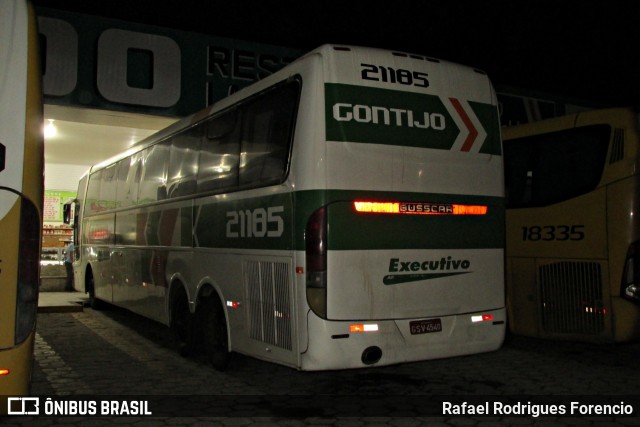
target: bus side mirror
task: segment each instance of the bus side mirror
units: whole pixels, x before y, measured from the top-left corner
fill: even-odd
[[[71,224],[71,215],[72,211],[71,206],[72,202],[68,202],[63,205],[63,222],[66,224]]]

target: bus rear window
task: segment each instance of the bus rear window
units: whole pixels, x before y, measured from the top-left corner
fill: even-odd
[[[507,193],[507,208],[546,206],[576,197],[594,190],[600,181],[604,166],[612,127],[606,125],[594,125],[504,141],[505,178]]]

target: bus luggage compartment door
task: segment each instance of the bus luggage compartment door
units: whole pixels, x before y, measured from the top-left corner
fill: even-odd
[[[331,203],[328,208],[327,231],[327,318],[331,320],[421,318],[476,312],[504,307],[504,274],[502,213],[463,216],[447,215],[407,215],[383,213],[357,212],[352,201]],[[495,206],[488,211],[500,211]]]

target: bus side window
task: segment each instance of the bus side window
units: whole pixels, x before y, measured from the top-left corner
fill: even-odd
[[[170,144],[164,142],[148,148],[143,151],[144,155],[142,176],[138,193],[138,203],[146,203],[164,199],[167,195],[166,188]]]
[[[127,195],[128,195],[126,184],[131,162],[131,158],[125,158],[117,163],[116,182],[116,207],[120,207],[127,206],[131,203],[126,204]]]
[[[195,194],[196,190],[198,161],[198,157],[203,131],[203,126],[196,126],[183,134],[175,136],[172,140],[171,149],[169,159],[169,165],[167,185],[168,197],[178,197]]]
[[[118,187],[117,196],[121,207],[126,207],[134,205],[137,203],[138,194],[138,190],[142,172],[142,158],[143,160],[142,152],[134,154],[128,159],[125,159],[124,162],[129,162],[129,166],[123,166],[123,169],[126,168],[126,176],[120,177],[124,180],[122,183],[122,188]],[[122,172],[124,176],[124,170]]]
[[[99,170],[89,176],[89,182],[86,197],[86,214],[96,213],[100,212],[100,206],[99,202],[100,194],[100,188],[102,180],[102,176],[103,170]]]
[[[107,210],[114,209],[116,206],[117,170],[116,163],[103,170],[102,176],[102,180],[100,188],[99,204],[102,210]]]
[[[283,180],[287,169],[289,149],[293,131],[294,116],[296,110],[299,86],[297,82],[291,82],[273,90],[252,102],[245,107],[242,140],[240,166],[240,186],[255,186],[271,184]]]
[[[197,184],[197,192],[232,190],[238,186],[238,167],[240,146],[239,141],[239,111],[235,109],[226,112],[206,122],[206,133],[200,149]]]

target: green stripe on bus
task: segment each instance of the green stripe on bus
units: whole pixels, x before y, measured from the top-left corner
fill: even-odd
[[[504,246],[504,201],[499,198],[480,197],[453,195],[405,193],[390,193],[385,195],[381,193],[364,194],[357,192],[353,192],[329,203],[328,216],[328,249],[333,250],[402,249],[455,249],[500,248]],[[489,206],[487,215],[412,215],[390,214],[356,213],[352,201],[357,200],[378,200],[406,202],[452,203]]]
[[[218,200],[195,207],[194,241],[197,247],[252,249],[293,250],[293,242],[292,215],[293,209],[292,198],[295,193],[281,193],[273,195],[243,199],[227,200]]]
[[[485,154],[502,155],[501,133],[497,108],[491,105],[469,101],[469,104],[478,118],[487,133],[487,136],[479,152]]]
[[[504,202],[502,198],[475,196],[342,190],[309,190],[262,197],[221,202],[207,203],[196,209],[197,221],[194,228],[196,245],[203,247],[286,250],[305,250],[304,232],[308,219],[315,210],[323,206],[329,206],[329,231],[328,248],[333,250],[398,249],[433,248],[499,248],[504,246]],[[353,200],[390,200],[410,202],[457,203],[490,206],[487,215],[478,216],[357,214],[353,208]],[[295,222],[292,214],[295,210]]]
[[[498,248],[503,247],[504,237],[501,224],[497,219],[503,216],[492,214],[485,216],[421,215],[356,214],[348,212],[352,207],[345,204],[330,207],[329,220],[330,228],[327,248],[345,250],[370,249],[455,249]]]

